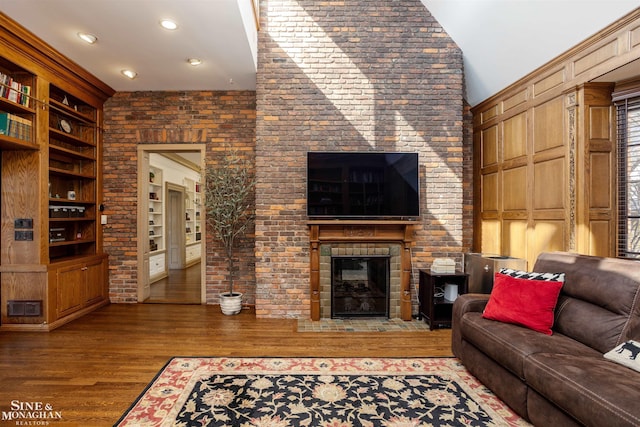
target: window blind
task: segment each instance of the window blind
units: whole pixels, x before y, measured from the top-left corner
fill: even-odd
[[[618,222],[618,256],[628,258],[640,258],[640,96],[624,99],[616,101],[617,119],[618,151],[618,205],[619,209]]]

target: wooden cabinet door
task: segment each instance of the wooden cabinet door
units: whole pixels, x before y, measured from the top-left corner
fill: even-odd
[[[88,306],[105,298],[104,273],[104,259],[98,259],[93,261],[86,263],[84,272],[86,281],[84,289],[85,289],[85,298],[84,303]]]
[[[84,264],[73,265],[59,268],[57,272],[57,305],[56,310],[58,319],[76,311],[82,307],[83,303],[83,292],[82,292],[85,274],[83,268]]]

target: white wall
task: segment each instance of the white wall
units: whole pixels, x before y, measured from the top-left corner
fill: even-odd
[[[466,85],[466,99],[473,107],[611,24],[640,6],[639,0],[420,0],[463,51]]]

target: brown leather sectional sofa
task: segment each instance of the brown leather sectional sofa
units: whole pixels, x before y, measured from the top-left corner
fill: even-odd
[[[484,319],[482,313],[490,295],[468,294],[458,297],[453,307],[452,340],[453,352],[469,371],[521,416],[537,426],[640,426],[640,372],[603,358],[603,354],[630,339],[640,341],[640,262],[608,258],[601,258],[561,252],[540,254],[532,271],[541,272],[566,272],[565,281],[556,306],[553,334],[549,336],[520,326]]]

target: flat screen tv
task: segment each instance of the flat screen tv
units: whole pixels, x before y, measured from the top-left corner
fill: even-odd
[[[419,180],[418,153],[343,152],[307,152],[307,214],[311,218],[410,218],[419,216]]]

